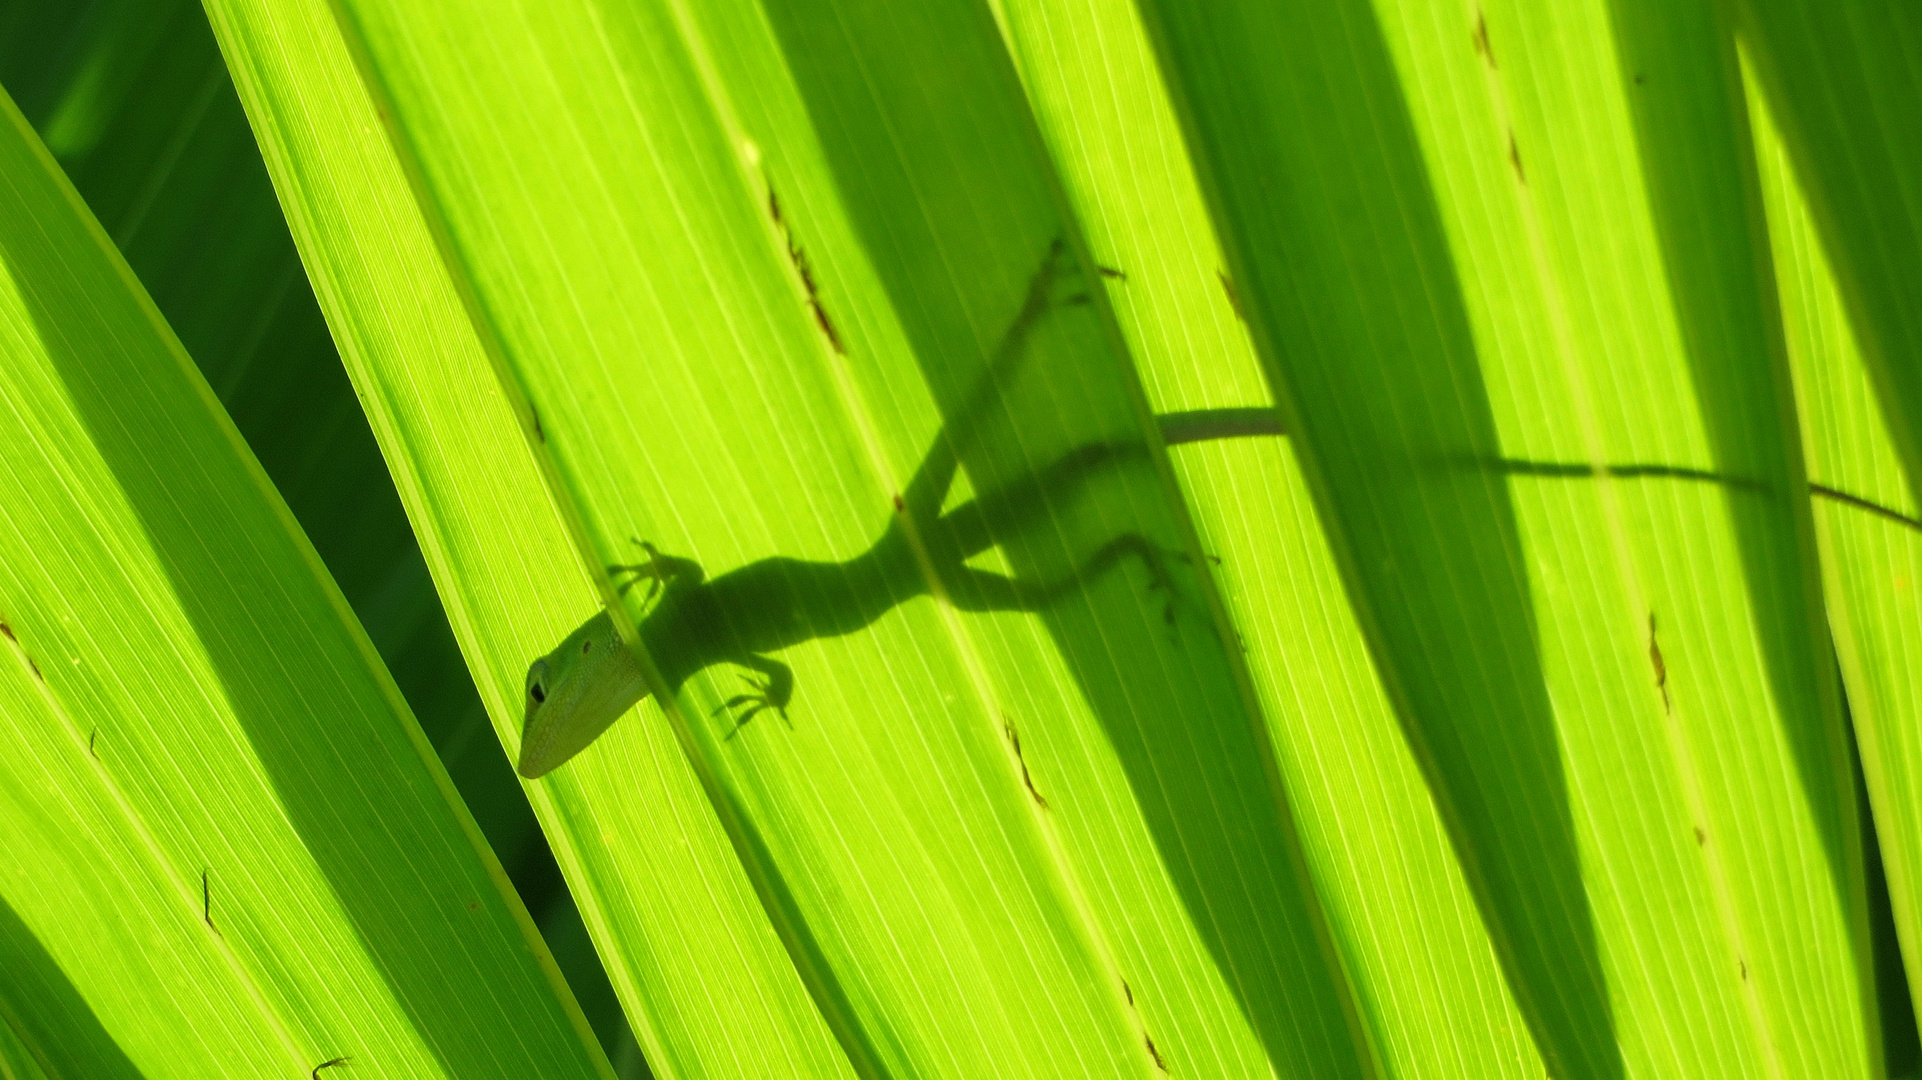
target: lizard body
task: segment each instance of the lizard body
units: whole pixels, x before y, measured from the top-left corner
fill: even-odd
[[[1146,442],[1099,442],[1082,446],[1006,488],[941,514],[962,454],[975,437],[982,416],[1022,360],[1028,333],[1052,305],[1083,302],[1085,295],[1056,302],[1051,295],[1063,246],[1055,243],[989,368],[938,437],[904,492],[885,531],[867,551],[845,562],[819,562],[777,556],[752,562],[709,580],[694,560],[664,555],[645,541],[646,562],[611,567],[624,591],[645,581],[659,600],[638,623],[639,640],[673,694],[699,671],[720,664],[735,664],[760,676],[714,711],[734,716],[731,736],[763,710],[785,717],[795,682],[789,667],[768,655],[814,639],[856,633],[913,598],[933,593],[930,569],[948,601],[964,611],[1037,611],[1131,557],[1149,572],[1149,587],[1169,590],[1169,622],[1176,604],[1163,550],[1138,533],[1111,538],[1069,574],[1053,582],[1029,582],[966,566],[968,560],[1044,521],[1049,506],[1105,470],[1149,460]],[[536,779],[572,758],[650,692],[640,669],[605,609],[578,628],[527,671],[523,737],[517,771]],[[1184,411],[1154,417],[1163,443],[1168,446],[1238,437],[1278,437],[1286,434],[1278,409],[1257,407]],[[1767,490],[1762,483],[1679,466],[1622,464],[1605,470],[1619,478],[1643,477],[1716,482],[1737,488]],[[1598,476],[1595,466],[1497,459],[1462,464],[1517,475],[1576,478]],[[1818,483],[1810,492],[1922,531],[1922,521]],[[929,563],[925,571],[915,551],[916,538]]]
[[[760,674],[714,713],[738,711],[733,732],[765,709],[784,717],[794,682],[788,667],[766,655],[813,639],[857,633],[902,603],[935,590],[915,551],[917,539],[947,599],[963,610],[1036,610],[1129,557],[1138,558],[1151,573],[1151,587],[1168,587],[1162,551],[1138,533],[1114,538],[1095,551],[1076,571],[1054,582],[1026,582],[964,565],[1003,537],[1021,533],[1045,516],[1050,502],[1117,463],[1148,461],[1146,442],[1088,443],[1017,483],[942,514],[962,456],[976,438],[981,421],[1027,353],[1027,336],[1051,308],[1087,302],[1083,293],[1059,301],[1053,294],[1065,248],[1057,240],[1031,282],[1023,304],[984,372],[937,438],[899,499],[887,528],[867,551],[845,562],[818,562],[775,556],[742,566],[709,580],[694,560],[664,555],[645,541],[646,562],[612,567],[624,591],[645,581],[659,600],[638,623],[638,638],[672,692],[706,667],[729,662]],[[530,667],[526,681],[525,716],[518,772],[535,779],[574,756],[649,692],[639,666],[618,635],[610,615],[603,610]]]

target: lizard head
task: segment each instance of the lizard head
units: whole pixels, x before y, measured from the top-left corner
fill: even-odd
[[[550,653],[534,661],[527,674],[525,686],[525,716],[517,770],[525,779],[539,778],[579,753],[648,692],[638,665],[605,610],[576,629]]]

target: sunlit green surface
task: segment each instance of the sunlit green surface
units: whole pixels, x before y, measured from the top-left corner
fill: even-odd
[[[1059,304],[1033,321],[1032,356],[1003,378],[947,507],[994,506],[993,547],[966,568],[1068,583],[1058,601],[971,615],[922,594],[969,579],[930,548],[920,573],[806,607],[816,623],[862,606],[876,621],[846,636],[773,635],[795,699],[725,740],[748,668],[721,662],[696,673],[667,712],[650,700],[530,793],[641,1043],[661,1075],[1543,1075],[1880,1075],[1881,1036],[1858,827],[1832,656],[1841,656],[1902,934],[1912,928],[1913,828],[1903,817],[1909,685],[1902,526],[1822,494],[1808,515],[1807,479],[1908,512],[1892,451],[1876,451],[1875,404],[1771,148],[1757,173],[1733,49],[1702,7],[1344,4],[1306,10],[1145,4],[1147,38],[1127,5],[735,3],[627,8],[226,2],[212,13],[298,242],[507,753],[518,751],[522,670],[609,596],[604,564],[635,562],[643,538],[718,579],[770,556],[842,563],[882,538],[944,423],[954,433],[1053,238],[1068,245]],[[1281,403],[1292,436],[1153,451],[1152,411]],[[1135,553],[1096,574],[1075,569],[1105,544],[1136,536],[1169,555],[1163,577]],[[1112,447],[1116,468],[1055,468],[1086,446]],[[668,626],[636,588],[619,613]]]

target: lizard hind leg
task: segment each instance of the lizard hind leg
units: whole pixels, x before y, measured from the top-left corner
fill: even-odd
[[[1175,622],[1178,599],[1168,564],[1170,556],[1187,561],[1186,556],[1165,550],[1141,534],[1131,533],[1111,539],[1072,572],[1054,581],[1034,582],[964,566],[950,571],[949,598],[958,609],[971,612],[1038,612],[1051,606],[1068,594],[1089,584],[1129,556],[1139,559],[1149,574],[1148,590],[1165,590],[1167,597],[1162,617],[1170,626]]]
[[[1088,484],[1104,473],[1149,462],[1148,449],[1143,441],[1091,442],[1075,448],[1049,464],[999,490],[980,497],[941,516],[936,526],[926,531],[928,546],[938,565],[955,565],[1012,537],[1025,535],[1045,526],[1060,507],[1081,495]]]
[[[794,682],[792,671],[787,665],[768,657],[750,654],[735,658],[735,662],[760,673],[762,677],[759,681],[745,674],[742,678],[752,692],[734,695],[710,712],[710,717],[717,717],[726,712],[734,719],[734,723],[722,741],[730,741],[760,712],[772,710],[792,730],[786,709],[792,697]]]
[[[1073,269],[1065,239],[1056,235],[1030,280],[1023,301],[993,352],[986,367],[957,408],[948,413],[933,443],[902,496],[901,509],[914,522],[929,522],[938,516],[960,461],[974,445],[996,402],[1002,400],[1018,369],[1028,361],[1032,333],[1051,309],[1087,304],[1090,299],[1084,283],[1076,281],[1069,296],[1056,296],[1064,271]]]

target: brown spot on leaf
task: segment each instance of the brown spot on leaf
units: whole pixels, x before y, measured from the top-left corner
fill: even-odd
[[[846,351],[835,327],[818,299],[810,298],[809,305],[816,319],[818,326],[837,355],[846,356]]]
[[[796,241],[791,227],[783,216],[777,196],[770,184],[769,191],[769,213],[776,225],[781,229],[788,257],[801,280],[807,297],[807,303],[813,314],[818,327],[836,354],[843,356],[847,355],[841,338],[824,306],[805,251]]]
[[[203,920],[207,926],[211,930],[218,936],[222,936],[217,926],[211,920],[211,893],[208,869],[203,869],[201,877],[203,889]]]
[[[1649,616],[1649,654],[1655,678],[1655,682],[1663,701],[1665,714],[1672,714],[1671,700],[1666,688],[1667,676],[1665,661],[1656,638],[1656,616],[1652,611]]]
[[[1232,280],[1224,271],[1218,269],[1217,274],[1232,309],[1238,318],[1245,320],[1245,316],[1236,290]]]
[[[1004,731],[1011,744],[1021,768],[1022,780],[1035,803],[1044,810],[1049,808],[1048,802],[1037,790],[1032,780],[1022,752],[1020,741],[1012,722],[1004,724]]]
[[[1161,1054],[1150,1036],[1144,1033],[1144,1041],[1147,1049],[1154,1061],[1157,1068],[1164,1073],[1170,1072]]]

